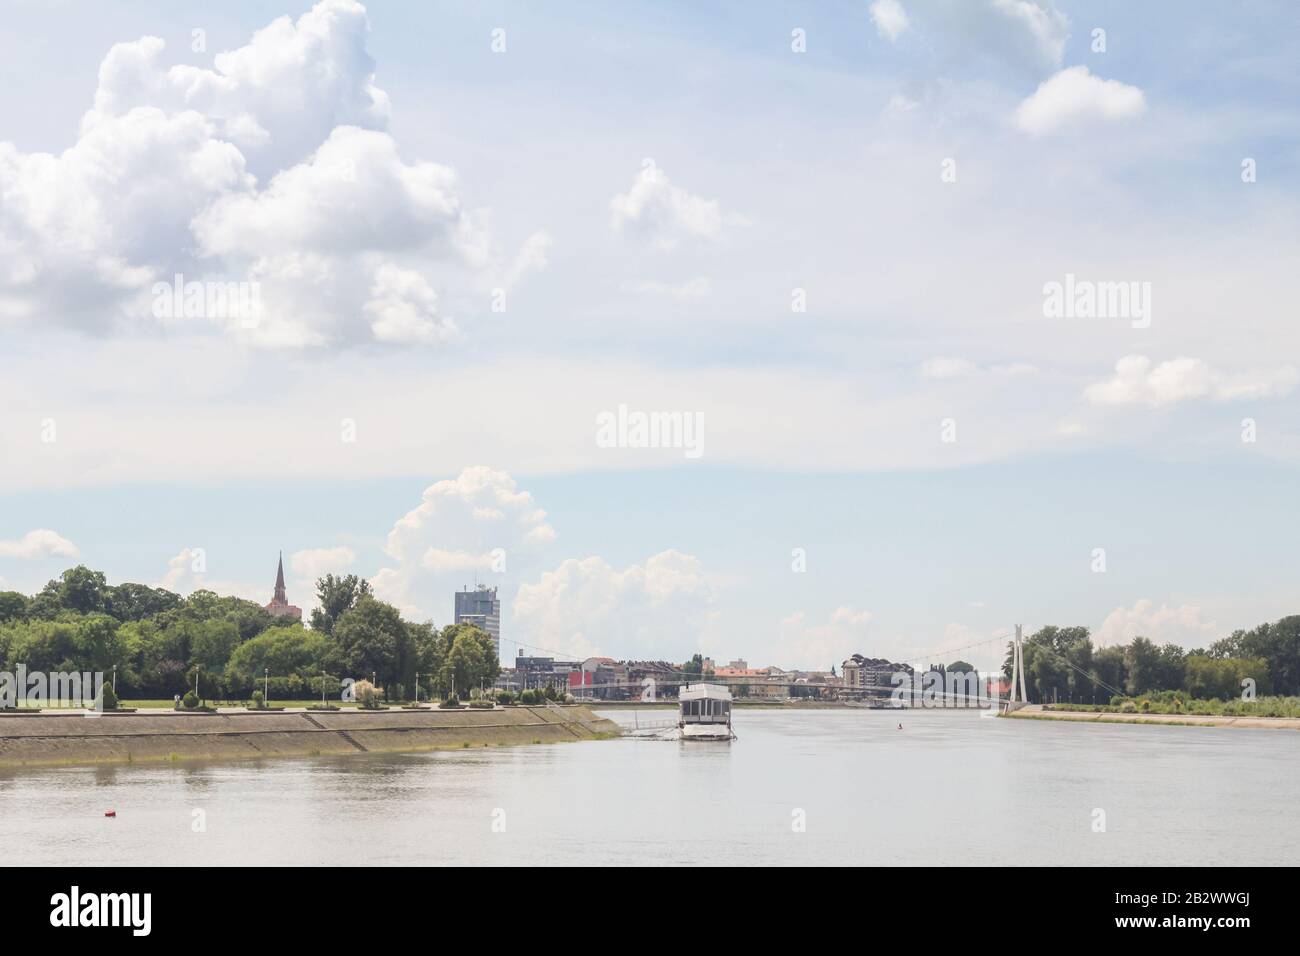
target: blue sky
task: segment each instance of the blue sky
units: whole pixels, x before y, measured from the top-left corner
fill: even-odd
[[[1013,623],[1084,623],[1108,643],[1141,634],[1194,646],[1298,608],[1288,555],[1300,430],[1295,401],[1299,14],[1287,3],[1211,6],[928,1],[794,4],[409,4],[322,5],[10,4],[0,50],[15,79],[0,95],[0,249],[9,265],[0,279],[0,582],[29,592],[76,559],[126,579],[268,597],[277,549],[291,565],[291,599],[309,605],[308,580],[324,570],[360,572],[411,614],[447,621],[454,586],[477,578],[501,586],[507,638],[575,653],[681,658],[695,651],[757,663],[823,668],[849,654],[962,656],[985,664]],[[704,442],[698,459],[675,449],[601,447],[595,418],[618,407],[699,416]],[[185,279],[255,283],[264,308],[252,328],[219,313],[159,319],[155,282]],[[1044,285],[1066,278],[1148,285],[1151,314],[1062,319],[1044,316]]]

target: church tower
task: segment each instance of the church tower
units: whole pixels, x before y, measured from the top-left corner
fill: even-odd
[[[279,618],[290,618],[294,620],[301,620],[302,616],[301,608],[288,603],[283,570],[282,551],[280,554],[274,591],[274,595],[271,602],[265,606],[265,610],[272,615]]]

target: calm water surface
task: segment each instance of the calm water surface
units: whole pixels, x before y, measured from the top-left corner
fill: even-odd
[[[77,769],[0,771],[0,839],[44,864],[603,864],[838,863],[871,865],[1032,863],[1127,864],[1295,864],[1300,862],[1300,817],[1293,810],[1300,787],[1300,732],[1180,727],[1100,726],[981,718],[969,712],[923,712],[895,713],[852,711],[741,711],[730,745],[634,739],[418,754]],[[642,711],[641,720],[669,720],[671,711]],[[1104,811],[1106,833],[1093,832],[1097,810]],[[194,831],[195,810],[203,810],[206,832]],[[633,715],[620,710],[609,715],[630,724]],[[799,810],[807,829],[795,833]]]

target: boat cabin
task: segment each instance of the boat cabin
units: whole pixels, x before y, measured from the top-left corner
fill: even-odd
[[[679,691],[679,727],[682,731],[683,738],[710,739],[728,739],[732,738],[731,723],[732,696],[729,689],[723,685],[701,683],[684,685]]]

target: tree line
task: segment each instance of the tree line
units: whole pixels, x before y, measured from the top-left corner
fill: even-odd
[[[421,699],[491,685],[500,670],[491,635],[469,623],[436,628],[432,622],[415,623],[403,619],[397,608],[376,598],[368,582],[354,575],[327,575],[315,582],[319,606],[312,613],[309,627],[275,618],[255,602],[198,589],[187,597],[163,589],[132,583],[109,586],[104,573],[80,566],[67,570],[32,597],[13,591],[0,592],[0,660],[9,673],[24,663],[29,671],[116,671],[118,697],[167,698],[193,689],[197,678],[200,696],[211,699],[243,699],[266,686],[272,699],[304,699],[326,694],[336,697],[343,678],[374,680],[390,700],[413,699],[418,678]]]
[[[1243,681],[1251,680],[1257,695],[1300,696],[1300,615],[1294,615],[1247,630],[1239,630],[1207,647],[1187,651],[1172,642],[1159,645],[1145,637],[1135,637],[1126,645],[1094,648],[1088,628],[1045,626],[1023,642],[1024,671],[1031,703],[1107,703],[1114,697],[1131,697],[1168,691],[1182,691],[1193,699],[1226,701],[1242,697]],[[1008,649],[1002,672],[1009,681],[1012,671],[1012,650]]]

